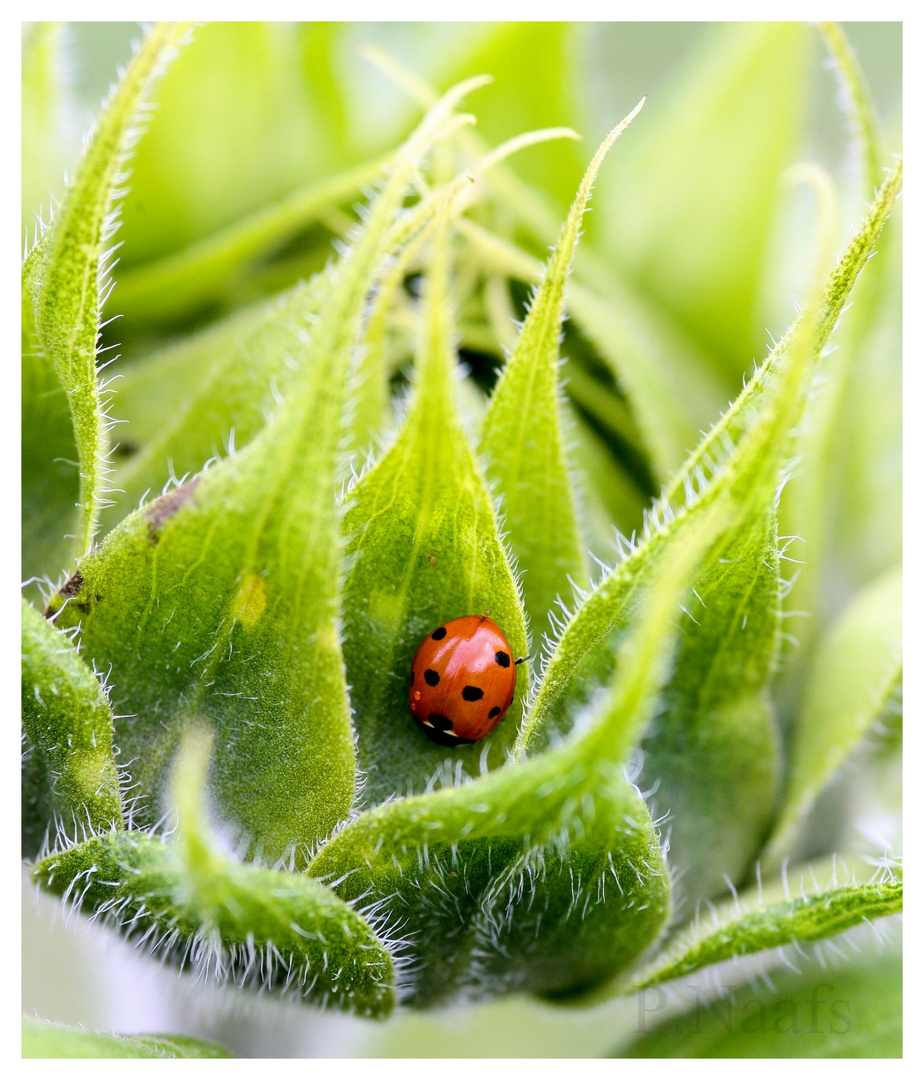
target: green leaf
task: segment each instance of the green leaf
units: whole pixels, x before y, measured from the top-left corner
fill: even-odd
[[[556,995],[580,992],[624,968],[655,938],[668,913],[668,884],[658,837],[642,801],[623,773],[623,762],[656,707],[656,691],[666,672],[674,638],[673,619],[690,572],[725,521],[718,511],[703,521],[685,551],[679,552],[648,599],[624,652],[624,664],[613,686],[597,703],[582,730],[562,746],[530,760],[514,763],[463,785],[385,803],[355,819],[321,851],[309,868],[312,875],[328,880],[344,899],[372,895],[377,909],[406,930],[411,961],[421,969],[410,987],[411,1000],[420,1005],[439,1003],[461,992],[477,996],[526,989]]]
[[[383,172],[386,162],[378,160],[315,182],[230,224],[205,238],[193,242],[177,251],[129,269],[120,277],[117,296],[119,304],[133,321],[160,321],[179,320],[201,312],[207,306],[232,297],[251,267],[267,259],[295,235],[318,222],[343,203],[359,198],[363,189],[374,182]]]
[[[185,733],[174,774],[171,799],[178,813],[178,833],[174,842],[135,832],[109,834],[44,858],[33,870],[33,878],[45,888],[117,926],[130,939],[185,968],[192,966],[203,976],[259,988],[320,1005],[332,1003],[365,1016],[385,1015],[394,1004],[394,969],[389,952],[364,919],[326,887],[300,874],[234,862],[216,848],[205,821],[202,805],[211,739],[206,732],[193,729]]]
[[[591,257],[585,248],[577,254],[576,278],[569,287],[569,310],[631,400],[643,436],[644,450],[651,456],[656,474],[665,479],[678,464],[728,396],[719,379],[712,375],[703,355],[682,328],[675,326],[630,283],[599,258]],[[542,241],[551,242],[558,236],[558,219],[542,193],[504,166],[493,170],[490,180],[493,194],[502,208]],[[458,224],[490,274],[508,274],[528,283],[542,280],[543,265],[516,246],[464,218]],[[366,54],[417,100],[429,105],[435,94],[424,82],[378,51],[370,48]],[[484,142],[471,132],[461,132],[460,142],[469,154],[484,154]]]
[[[741,422],[733,439],[728,437],[729,414],[717,424],[685,466],[686,480],[677,479],[647,521],[646,540],[602,580],[564,627],[549,660],[517,744],[520,753],[547,744],[553,733],[567,730],[574,701],[586,700],[596,686],[610,678],[621,631],[634,606],[636,588],[657,573],[663,552],[684,541],[685,532],[716,500],[729,499],[735,509],[728,531],[712,552],[698,584],[693,626],[685,626],[674,674],[665,694],[666,711],[647,741],[643,783],[659,785],[654,804],[673,815],[672,864],[684,870],[684,895],[689,902],[716,892],[726,874],[734,880],[744,872],[770,820],[779,769],[776,731],[767,694],[778,650],[780,604],[774,510],[779,474],[790,447],[790,432],[802,406],[807,376],[832,327],[832,308],[841,305],[887,214],[876,204],[847,255],[835,269],[824,291],[819,290],[787,339],[785,356],[766,396],[744,416],[740,400],[729,412]],[[670,501],[679,483],[688,501],[675,511]],[[703,465],[711,448],[717,449],[708,480]],[[741,398],[754,400],[754,389],[749,387]]]
[[[52,197],[60,194],[64,163],[61,159],[58,126],[60,116],[62,91],[60,65],[60,51],[63,26],[59,23],[32,23],[23,32],[22,63],[22,180],[21,199],[23,232],[28,239],[36,227],[37,217],[43,209],[50,210]]]
[[[304,90],[296,28],[279,23],[215,22],[198,28],[194,39],[168,73],[158,92],[158,110],[134,161],[131,188],[124,210],[124,269],[182,251],[251,213],[339,169]]]
[[[631,1058],[887,1058],[902,1056],[902,961],[900,948],[872,946],[849,960],[833,963],[824,957],[800,965],[801,970],[773,972],[772,979],[735,992],[731,998],[703,1003],[668,1020],[622,1050],[619,1056]],[[664,1007],[666,999],[651,1000],[651,990],[648,999],[639,999],[640,1030],[644,1030],[654,1011]]]
[[[813,615],[810,623],[800,626],[800,652],[792,659],[792,682],[800,684],[825,624],[823,570],[849,551],[854,555],[849,571],[857,582],[867,581],[900,557],[901,540],[897,529],[888,527],[902,517],[892,492],[897,492],[901,405],[900,342],[883,333],[884,326],[894,322],[895,305],[900,303],[900,222],[896,222],[880,240],[876,256],[863,275],[839,333],[839,348],[827,363],[826,378],[810,400],[800,444],[801,474],[783,499],[781,513],[785,531],[800,538],[807,558],[790,594],[791,609]],[[845,34],[836,24],[824,23],[819,27],[833,60],[859,163],[860,182],[850,194],[862,207],[881,184],[886,154],[868,89]],[[875,540],[868,533],[859,544],[850,527],[861,508],[866,528],[875,521]],[[857,550],[873,558],[855,559]],[[886,462],[887,475],[880,474],[881,462]]]
[[[834,430],[832,457],[836,470],[830,482],[836,496],[831,543],[834,557],[857,588],[888,570],[902,558],[902,438],[903,392],[901,315],[903,296],[902,207],[899,201],[892,221],[857,291],[857,305],[849,311],[845,347],[851,351],[843,399]]]
[[[644,494],[624,467],[614,457],[609,444],[591,424],[578,412],[566,409],[566,431],[570,432],[572,438],[579,520],[587,548],[598,557],[612,552],[614,527],[621,532],[630,533],[635,523],[643,519],[645,504]]]
[[[528,316],[492,396],[481,434],[481,452],[488,458],[488,478],[497,482],[510,547],[519,564],[528,569],[522,588],[526,610],[535,638],[544,630],[558,597],[570,596],[572,587],[585,588],[589,580],[577,523],[573,493],[566,459],[559,406],[558,345],[564,313],[564,293],[582,220],[596,175],[609,148],[641,108],[642,104],[609,134],[588,167]]]
[[[861,161],[865,187],[868,192],[876,191],[880,183],[885,158],[882,134],[867,84],[854,52],[840,24],[829,22],[820,22],[818,27],[833,61],[842,93],[841,99],[845,104]]]
[[[329,274],[319,275],[271,301],[242,311],[127,368],[120,382],[116,408],[128,424],[122,429],[123,439],[113,452],[121,463],[114,474],[115,504],[102,515],[103,524],[113,526],[151,492],[159,492],[172,477],[195,473],[230,445],[242,450],[263,428],[299,375],[299,359],[305,351],[306,330],[321,308],[330,287]]]
[[[632,981],[631,989],[636,990],[671,981],[724,961],[798,942],[817,942],[843,932],[854,926],[902,912],[902,880],[889,878],[824,889],[819,888],[812,873],[814,888],[807,892],[803,873],[802,895],[793,900],[786,885],[786,899],[754,903],[755,896],[737,898],[722,910],[716,911],[705,925],[699,921]]]
[[[579,262],[576,279],[568,286],[568,309],[576,324],[593,345],[630,402],[641,435],[642,449],[650,457],[656,475],[664,479],[677,467],[725,397],[718,381],[709,371],[701,354],[675,326],[610,269],[594,264],[582,273]],[[458,227],[490,272],[502,272],[527,283],[542,278],[542,264],[515,246],[466,219]]]
[[[594,243],[696,338],[727,385],[737,384],[751,357],[763,349],[764,328],[757,307],[764,255],[780,197],[779,179],[801,134],[810,34],[805,25],[781,22],[741,24],[717,28],[706,48],[697,51],[677,78],[671,98],[655,106],[600,189]]]
[[[673,506],[683,501],[699,478],[712,472],[725,460],[739,433],[747,427],[750,415],[770,388],[775,385],[781,363],[791,346],[794,336],[805,323],[804,313],[797,318],[735,400],[672,477],[661,501]],[[859,277],[874,251],[902,187],[903,166],[900,159],[884,180],[857,231],[826,281],[822,303],[822,314],[816,342],[816,361],[843,314]]]
[[[150,1035],[118,1035],[91,1031],[24,1016],[22,1020],[22,1058],[156,1058],[227,1058],[231,1056],[222,1047],[183,1035],[162,1034]]]
[[[664,692],[664,710],[641,745],[645,760],[639,782],[652,793],[648,802],[656,816],[670,814],[671,867],[682,875],[678,889],[677,914],[690,915],[697,900],[721,892],[725,878],[741,879],[771,823],[782,768],[779,741],[768,688],[778,657],[781,600],[777,535],[771,511],[750,524],[740,522],[714,553],[708,569],[697,581],[690,611],[694,625],[686,625],[678,650],[674,673]]]
[[[107,447],[105,406],[100,395],[96,369],[100,314],[107,283],[112,249],[106,250],[117,218],[113,216],[124,178],[120,173],[135,136],[139,109],[159,71],[188,31],[187,24],[163,24],[152,30],[124,75],[100,119],[60,207],[23,266],[24,337],[28,340],[26,364],[47,368],[50,362],[68,402],[80,466],[78,549],[85,550],[93,539],[102,495]],[[37,370],[24,380],[33,393],[49,383],[48,370]],[[45,355],[42,359],[31,356],[38,351]]]
[[[395,227],[400,237],[411,236],[398,257],[394,259],[379,283],[367,324],[356,377],[357,395],[353,416],[353,428],[360,443],[380,430],[387,412],[389,364],[386,358],[389,320],[396,321],[395,313],[408,315],[407,305],[402,303],[406,279],[420,262],[421,251],[435,232],[442,227],[446,216],[453,217],[464,210],[472,192],[476,179],[511,155],[538,143],[555,139],[576,137],[570,129],[556,128],[523,133],[492,149],[467,166],[455,180],[426,195],[408,217],[408,221]],[[415,220],[424,223],[413,236],[411,225]],[[467,382],[460,383],[460,391],[464,393]]]
[[[353,737],[340,640],[340,518],[334,501],[349,371],[369,287],[392,240],[391,227],[410,178],[432,142],[451,124],[452,107],[478,80],[458,87],[431,111],[396,158],[388,182],[371,209],[361,236],[334,272],[327,302],[298,358],[300,371],[273,423],[243,450],[125,519],[81,564],[81,584],[54,601],[60,625],[80,625],[83,649],[100,667],[112,665],[113,703],[133,720],[117,723],[117,742],[132,765],[132,778],[147,801],[137,810],[136,819],[149,825],[156,821],[166,767],[183,729],[195,721],[212,725],[217,737],[214,791],[221,813],[243,832],[252,849],[276,859],[293,850],[297,861],[349,813],[355,786]]]
[[[23,298],[21,441],[22,501],[21,573],[36,604],[41,600],[39,589],[31,581],[40,575],[55,574],[71,562],[74,552],[74,534],[79,526],[76,506],[80,497],[80,478],[74,429],[67,395],[51,361],[36,342],[30,302]],[[38,259],[38,249],[34,249],[29,259]]]
[[[122,808],[112,742],[113,722],[106,696],[97,677],[81,659],[71,642],[27,603],[22,602],[22,719],[26,739],[23,816],[24,842],[28,853],[34,853],[50,831],[53,837],[57,827],[99,831],[122,827]]]
[[[573,84],[575,58],[575,25],[564,22],[520,22],[486,23],[481,34],[459,59],[439,74],[440,84],[446,85],[469,73],[485,71],[492,73],[494,80],[479,103],[479,131],[489,143],[497,143],[525,130],[563,124],[573,126],[577,113]],[[567,206],[581,178],[582,163],[575,147],[565,142],[534,147],[512,165],[511,171],[523,176],[543,176],[545,189],[555,197],[562,208]]]
[[[791,845],[799,825],[822,790],[867,737],[876,721],[880,719],[902,678],[902,575],[900,567],[873,582],[858,594],[822,640],[810,675],[803,710],[794,736],[786,797],[766,857],[772,864],[779,861]]]
[[[427,740],[409,713],[407,680],[413,655],[422,638],[433,628],[450,619],[488,610],[506,635],[516,656],[527,655],[526,629],[517,586],[499,535],[493,504],[453,403],[452,332],[447,309],[445,267],[430,275],[417,386],[405,423],[393,445],[350,492],[344,524],[350,568],[344,595],[344,650],[356,717],[360,768],[368,771],[364,796],[372,805],[398,792],[420,790],[434,770],[448,757],[463,765],[473,757],[470,746],[450,751]],[[520,678],[515,698],[505,720],[485,742],[491,765],[499,765],[514,735],[525,688]]]

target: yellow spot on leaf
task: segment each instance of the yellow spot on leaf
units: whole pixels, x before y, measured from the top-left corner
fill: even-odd
[[[317,639],[321,646],[326,650],[332,652],[338,651],[340,646],[339,638],[336,626],[332,623],[325,623],[318,627],[317,635]]]
[[[266,591],[263,579],[255,574],[247,573],[243,577],[231,605],[231,615],[234,620],[243,624],[246,629],[252,629],[266,608]]]

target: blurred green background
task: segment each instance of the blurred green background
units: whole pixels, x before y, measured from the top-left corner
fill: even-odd
[[[214,233],[235,219],[314,180],[388,151],[420,114],[406,94],[359,54],[360,46],[373,43],[441,88],[474,71],[490,71],[497,80],[469,103],[479,118],[478,132],[492,144],[532,127],[568,124],[580,132],[584,141],[543,144],[518,155],[511,164],[520,175],[549,194],[555,219],[561,220],[594,147],[644,93],[650,96],[636,127],[654,130],[701,65],[710,64],[727,28],[702,23],[550,24],[361,23],[304,25],[218,24],[198,29],[195,43],[162,84],[164,111],[173,96],[195,95],[201,109],[162,131],[155,120],[136,153],[132,191],[124,205],[119,277]],[[616,1047],[638,1021],[635,1000],[584,1010],[556,1009],[523,999],[374,1025],[202,987],[142,958],[101,929],[76,922],[68,929],[55,902],[26,886],[23,899],[23,1011],[98,1030],[183,1032],[223,1042],[236,1053],[257,1055],[596,1056]],[[792,297],[806,273],[807,200],[793,199],[771,242],[773,258],[755,287],[755,304],[730,309],[719,341],[707,303],[685,284],[646,276],[659,205],[615,204],[607,192],[696,182],[676,173],[665,147],[640,178],[620,175],[620,144],[606,165],[586,228],[592,245],[606,234],[612,258],[625,264],[655,300],[663,288],[710,358],[722,406],[766,347],[766,331],[781,333],[793,315]],[[27,231],[50,194],[59,192],[118,67],[127,61],[139,27],[128,23],[74,23],[60,29],[62,106],[44,119],[24,113],[23,228]],[[844,233],[859,216],[857,173],[835,80],[818,35],[809,35],[806,87],[794,102],[799,144],[788,157],[815,161],[830,171],[844,196]],[[899,23],[846,24],[892,150],[901,147],[902,28]],[[128,309],[114,332],[127,362],[184,326],[162,326]],[[895,560],[899,535],[876,532],[873,518],[855,577],[861,581]],[[277,289],[316,265],[299,249],[276,261],[258,289]],[[900,522],[900,486],[879,501]],[[796,73],[768,72],[781,88],[801,86]],[[700,253],[706,275],[723,261],[720,251]],[[739,288],[740,282],[707,281],[702,288]],[[716,198],[718,208],[742,194],[733,190]],[[888,424],[896,398],[885,402],[882,424]],[[728,236],[728,244],[754,242],[752,237]],[[120,311],[118,287],[107,315]],[[683,243],[668,229],[662,244]]]

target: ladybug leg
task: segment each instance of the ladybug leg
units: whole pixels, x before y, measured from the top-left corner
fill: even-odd
[[[529,656],[525,657],[522,657],[516,660],[514,666],[517,666],[523,663],[527,660],[532,658]]]

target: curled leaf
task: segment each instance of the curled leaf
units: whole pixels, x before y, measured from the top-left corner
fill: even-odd
[[[817,942],[841,933],[854,926],[901,912],[903,889],[901,879],[887,878],[821,889],[811,874],[814,887],[806,887],[807,874],[802,873],[802,895],[792,898],[785,887],[786,897],[755,902],[753,894],[713,912],[711,919],[702,918],[647,969],[633,979],[631,989],[636,990],[674,980],[723,961],[795,943]],[[799,870],[789,870],[789,880],[799,879]]]
[[[164,23],[150,32],[118,85],[91,138],[64,198],[23,267],[23,300],[27,313],[28,355],[34,364],[50,363],[65,394],[70,411],[80,468],[79,521],[76,537],[80,552],[87,549],[94,535],[102,497],[107,449],[107,422],[96,371],[100,313],[108,286],[112,249],[107,250],[117,219],[113,211],[122,193],[124,178],[119,171],[137,134],[137,114],[143,100],[167,59],[189,32],[189,25]]]
[[[111,833],[44,858],[33,870],[33,878],[47,889],[121,928],[127,937],[184,968],[191,967],[218,980],[261,988],[321,1005],[331,1003],[370,1017],[389,1012],[394,1002],[394,968],[389,952],[364,919],[321,884],[299,874],[231,861],[214,846],[202,816],[202,790],[210,739],[190,731],[184,740],[174,778],[173,797],[179,811],[179,834],[175,842],[136,832]]]
[[[65,831],[99,832],[122,827],[122,806],[112,742],[113,722],[106,696],[96,675],[86,666],[71,641],[24,601],[22,607],[22,714],[27,760],[24,770],[23,832],[28,855],[33,853],[59,826]]]

